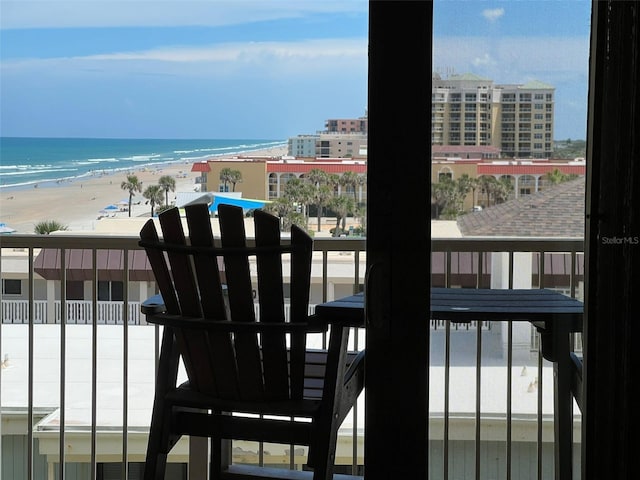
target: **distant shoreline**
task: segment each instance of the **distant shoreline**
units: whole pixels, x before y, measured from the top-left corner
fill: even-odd
[[[286,148],[286,142],[280,140],[244,139],[235,140],[217,139],[210,140],[166,139],[155,140],[147,139],[113,139],[55,138],[1,137],[2,159],[0,166],[0,195],[9,192],[35,188],[50,188],[73,182],[86,181],[107,175],[136,171],[142,168],[157,169],[169,168],[175,165],[184,165],[187,169],[194,163],[212,158],[241,155],[248,155],[273,148]],[[11,140],[25,140],[19,144],[8,142]]]
[[[143,184],[143,191],[148,185],[157,184],[160,176],[169,175],[176,179],[176,192],[169,192],[169,203],[173,200],[177,192],[193,192],[196,187],[195,178],[200,176],[200,172],[191,172],[192,165],[197,162],[187,162],[181,161],[164,164],[161,168],[150,168],[141,164],[139,168],[126,171],[114,171],[102,175],[85,177],[71,181],[43,183],[37,187],[0,188],[0,220],[21,234],[33,233],[36,223],[47,220],[55,220],[67,226],[70,231],[87,231],[94,230],[100,216],[100,210],[111,204],[116,204],[129,198],[128,191],[121,189],[121,183],[126,180],[127,173],[136,175]],[[285,146],[218,156],[208,158],[231,158],[242,155],[269,156],[277,157],[286,155],[287,151]],[[132,206],[131,217],[147,216],[150,214],[150,206],[145,204],[146,199],[137,192],[132,201],[140,203]],[[118,211],[111,215],[117,218],[128,217],[130,212]]]
[[[173,162],[142,164],[136,168],[110,169],[102,169],[91,174],[86,174],[81,176],[63,177],[53,180],[49,180],[27,183],[18,185],[0,186],[0,192],[30,191],[36,189],[62,188],[69,185],[79,183],[87,183],[96,179],[105,178],[120,174],[124,176],[128,174],[134,174],[141,169],[149,169],[153,167],[160,170],[168,168],[174,169],[177,165],[184,165],[186,169],[190,170],[194,162],[181,160]]]

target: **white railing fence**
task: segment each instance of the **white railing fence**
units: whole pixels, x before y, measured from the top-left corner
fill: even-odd
[[[138,385],[130,385],[135,363],[130,360],[129,348],[143,336],[149,343],[158,343],[157,328],[143,326],[139,303],[126,298],[118,302],[56,300],[53,308],[30,292],[28,301],[2,298],[0,340],[4,348],[15,330],[28,332],[28,347],[24,365],[19,365],[12,356],[0,374],[0,390],[3,400],[18,379],[25,384],[20,407],[9,409],[2,403],[2,425],[10,425],[4,419],[19,412],[25,448],[24,478],[33,479],[46,446],[51,453],[47,469],[49,478],[73,478],[70,465],[88,465],[81,478],[98,479],[98,463],[104,470],[107,461],[121,463],[121,478],[127,478],[126,469],[143,460],[146,429],[132,425],[137,406]],[[511,360],[514,341],[509,340],[504,368],[519,372],[503,388],[514,393],[525,378],[529,388],[522,396],[534,409],[531,414],[512,413],[510,403],[501,411],[480,412],[484,399],[474,401],[478,410],[463,415],[450,411],[446,401],[442,410],[438,399],[430,398],[430,417],[433,423],[432,451],[433,478],[442,478],[441,463],[454,465],[461,451],[473,456],[472,447],[447,435],[460,424],[459,432],[471,432],[469,443],[483,437],[482,445],[476,447],[476,457],[491,455],[498,469],[511,472],[505,477],[502,473],[495,478],[546,478],[549,468],[553,470],[552,424],[547,406],[543,407],[542,385],[549,391],[549,371],[535,350],[528,368],[530,378],[521,376],[525,369]],[[517,255],[528,252],[536,265],[529,274],[535,288],[547,286],[549,254],[568,256],[569,271],[564,272],[565,284],[560,286],[573,297],[580,293],[579,265],[582,261],[583,243],[582,239],[432,239],[431,250],[442,257],[443,270],[436,274],[444,286],[483,287],[495,276],[486,260],[498,251],[508,268],[502,268],[502,288],[514,288],[519,273]],[[481,371],[489,373],[497,364],[484,364],[484,355],[499,338],[508,338],[500,325],[485,322],[479,331],[476,324],[458,325],[432,321],[433,339],[443,340],[442,351],[473,348],[488,340],[481,353],[464,355],[464,365],[432,358],[432,381],[473,371],[479,377]],[[347,238],[317,239],[313,242],[320,263],[323,302],[336,297],[335,284],[350,284],[349,294],[362,290],[366,260],[366,240]],[[50,236],[16,235],[2,237],[2,252],[20,249],[33,259],[40,248],[74,249],[110,249],[128,251],[139,249],[136,237]],[[60,375],[59,398],[46,399],[46,409],[39,404],[37,394],[44,379],[33,367],[37,346],[34,339],[43,328],[56,333]],[[122,374],[108,380],[121,390],[120,419],[113,425],[103,426],[103,415],[116,407],[112,398],[109,404],[98,403],[99,391],[98,368],[101,335],[108,336],[110,359],[121,355]],[[86,367],[89,371],[90,390],[80,406],[67,402],[67,392],[76,387],[64,374],[67,369],[65,351],[75,349],[72,336],[67,339],[66,328],[75,334],[78,328],[88,332]],[[361,473],[363,462],[363,414],[356,409],[339,448],[342,473]],[[491,436],[501,428],[516,429],[534,438],[532,445],[511,437],[488,441],[480,434],[480,426]],[[69,453],[69,445],[81,438],[84,461]],[[514,475],[519,455],[529,463],[524,476]],[[83,428],[64,418],[77,411],[87,423]],[[470,254],[472,268],[465,271],[460,258]],[[256,450],[261,465],[268,456],[259,445]],[[298,469],[292,448],[288,465]],[[359,329],[357,345],[364,345],[364,331]],[[28,271],[28,285],[32,285],[36,272]],[[24,369],[24,377],[12,380],[19,369]],[[43,429],[38,422],[48,419],[49,430]],[[447,391],[449,383],[444,381],[446,398],[456,397]],[[439,426],[444,420],[448,426],[441,435]],[[534,348],[539,344],[534,334],[530,341]],[[54,319],[47,318],[47,310],[54,311]],[[68,321],[60,324],[63,309]],[[128,323],[123,324],[126,303]],[[448,335],[457,329],[463,331],[458,335]],[[94,325],[85,328],[70,323]],[[139,360],[137,350],[130,354]],[[476,464],[488,469],[479,459]],[[114,339],[121,344],[114,349]],[[95,309],[97,322],[92,324]],[[112,329],[103,325],[120,325]],[[465,334],[468,328],[476,333]]]

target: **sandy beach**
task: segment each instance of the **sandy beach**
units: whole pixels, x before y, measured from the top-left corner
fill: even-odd
[[[9,189],[0,189],[0,221],[12,228],[16,229],[16,233],[34,233],[34,227],[37,223],[47,220],[55,220],[67,226],[69,231],[94,231],[102,210],[107,206],[129,198],[129,191],[121,189],[121,183],[126,180],[127,173],[136,175],[143,184],[143,191],[146,186],[156,184],[161,176],[170,175],[176,179],[176,191],[169,193],[170,204],[175,197],[176,192],[193,192],[196,186],[195,179],[200,173],[190,172],[193,162],[169,163],[160,168],[143,168],[136,170],[101,175],[74,181],[67,181],[35,188]],[[150,205],[145,205],[146,200],[141,193],[136,193],[132,201],[140,203],[132,206],[131,217],[150,216]],[[286,155],[286,146],[247,153],[243,156],[279,156]],[[116,211],[115,217],[129,217],[129,211]]]

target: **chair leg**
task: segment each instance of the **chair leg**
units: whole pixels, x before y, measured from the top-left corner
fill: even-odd
[[[333,476],[338,433],[338,429],[342,421],[340,414],[343,393],[342,388],[346,367],[347,355],[348,327],[332,329],[329,341],[329,354],[327,358],[326,371],[331,373],[325,377],[325,405],[317,421],[316,429],[324,434],[318,436],[310,447],[309,465],[314,469],[313,480],[331,480]]]
[[[144,480],[164,480],[168,453],[180,436],[171,434],[171,420],[172,406],[165,401],[164,394],[171,388],[175,388],[179,360],[179,356],[173,332],[170,328],[165,328],[163,333],[158,368],[158,372],[165,373],[156,377],[156,389],[152,412],[144,474]]]
[[[168,407],[161,401],[155,401],[154,404],[148,442],[144,474],[144,480],[164,480],[167,460],[167,455],[171,445],[171,437],[169,431],[170,420],[168,412],[163,411]]]
[[[323,440],[322,445],[316,445],[315,453],[313,460],[313,480],[332,480],[335,460],[335,451],[337,439],[337,431],[331,434],[329,439],[325,442]]]
[[[144,480],[164,480],[166,468],[167,454],[162,454],[158,452],[153,453],[148,453],[147,458],[145,463],[144,474]]]

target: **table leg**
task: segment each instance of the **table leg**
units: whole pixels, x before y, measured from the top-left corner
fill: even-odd
[[[571,368],[569,330],[561,321],[555,321],[552,326],[553,332],[552,337],[554,357],[554,408],[555,480],[572,480],[573,440],[573,400],[571,390]]]

